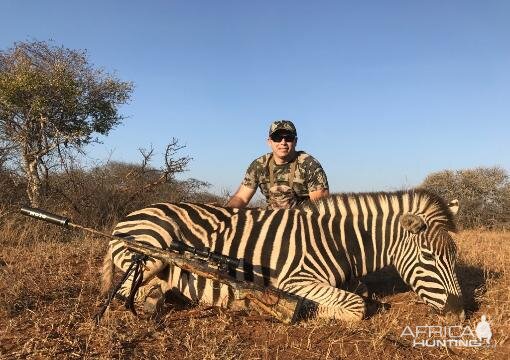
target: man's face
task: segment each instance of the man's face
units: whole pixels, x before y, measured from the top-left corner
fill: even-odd
[[[283,130],[279,130],[271,135],[269,139],[268,138],[268,143],[272,150],[274,155],[280,158],[284,159],[293,154],[295,150],[297,139],[293,133]]]

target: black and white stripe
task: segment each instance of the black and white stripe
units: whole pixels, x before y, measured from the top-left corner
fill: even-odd
[[[130,214],[116,226],[114,233],[165,249],[172,240],[179,240],[200,248],[207,247],[216,252],[242,259],[242,263],[232,275],[238,278],[276,287],[315,302],[318,316],[352,321],[361,319],[365,313],[364,301],[359,295],[340,289],[346,282],[389,265],[394,265],[402,277],[425,302],[440,311],[462,312],[461,292],[455,273],[456,247],[448,232],[455,230],[451,211],[442,199],[428,192],[416,190],[407,192],[351,194],[337,194],[303,205],[298,209],[264,210],[227,208],[204,204],[156,204]],[[158,260],[150,260],[144,273],[144,283],[136,298],[142,302],[152,288],[159,287],[164,292],[173,288],[195,301],[224,306],[232,305],[236,300],[234,294],[226,287],[167,266]],[[104,278],[109,279],[112,271],[111,261],[124,272],[129,265],[132,254],[118,241],[112,241],[105,262]],[[129,288],[129,282],[121,291],[125,296]]]

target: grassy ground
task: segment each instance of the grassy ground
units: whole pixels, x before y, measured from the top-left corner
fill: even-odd
[[[59,358],[240,359],[468,359],[507,359],[510,352],[510,233],[473,231],[463,232],[455,236],[460,250],[459,277],[470,316],[463,325],[474,328],[484,313],[491,324],[493,335],[490,348],[474,349],[459,347],[427,348],[413,347],[411,337],[401,335],[406,326],[445,325],[462,325],[453,319],[443,318],[429,313],[428,307],[416,301],[417,297],[409,291],[394,272],[389,270],[367,278],[366,283],[380,300],[389,304],[390,308],[356,325],[314,320],[287,326],[255,313],[229,312],[215,308],[201,307],[192,308],[167,302],[164,316],[158,321],[135,318],[117,304],[108,313],[99,327],[95,327],[92,317],[98,308],[99,268],[106,245],[105,241],[58,230],[48,225],[40,225],[29,233],[20,233],[16,224],[7,224],[0,232],[0,358]]]

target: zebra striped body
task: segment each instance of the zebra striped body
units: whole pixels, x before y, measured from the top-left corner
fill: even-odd
[[[242,263],[232,275],[238,278],[276,287],[305,298],[317,304],[317,316],[353,321],[361,319],[365,313],[364,301],[360,296],[342,289],[342,285],[352,278],[356,278],[393,264],[404,279],[423,300],[438,310],[461,312],[461,294],[455,274],[455,245],[446,230],[454,230],[452,215],[444,202],[428,192],[412,191],[395,193],[349,194],[332,195],[296,209],[268,210],[234,209],[202,204],[156,204],[130,214],[115,227],[114,234],[129,237],[138,241],[164,248],[173,240],[183,241],[196,247],[207,247],[216,252],[242,259]],[[236,300],[234,294],[226,287],[167,266],[157,260],[149,260],[144,276],[144,285],[136,297],[142,301],[154,286],[159,286],[163,292],[175,288],[192,300],[223,306],[232,305]],[[130,264],[131,254],[119,241],[111,241],[105,264],[112,262],[124,272]],[[129,283],[120,291],[124,297],[129,289]],[[105,278],[110,278],[109,272],[105,271]]]

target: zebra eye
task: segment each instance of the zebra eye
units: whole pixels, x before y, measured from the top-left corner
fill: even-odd
[[[427,261],[435,261],[435,256],[433,254],[429,253],[427,253],[423,252],[422,254],[422,258]]]

